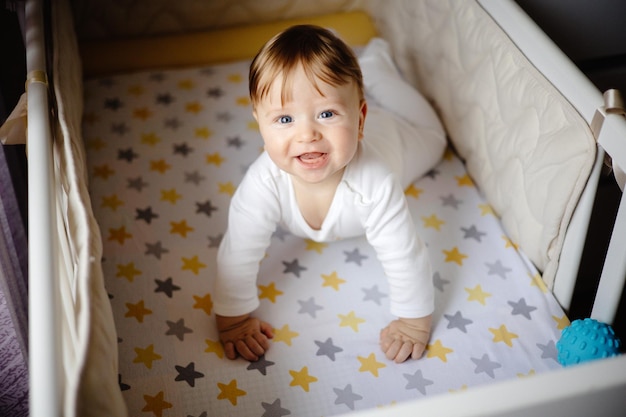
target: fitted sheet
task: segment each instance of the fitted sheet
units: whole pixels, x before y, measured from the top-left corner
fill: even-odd
[[[419,232],[427,245],[433,265],[436,300],[432,338],[423,359],[396,365],[385,358],[378,345],[378,333],[390,320],[386,282],[374,252],[363,238],[320,244],[295,237],[278,228],[261,266],[259,280],[261,306],[256,315],[272,324],[276,334],[266,355],[258,362],[225,359],[215,328],[211,293],[217,247],[225,229],[229,201],[247,167],[262,151],[262,142],[250,108],[247,90],[247,60],[226,64],[156,72],[142,72],[86,81],[83,131],[87,150],[92,204],[101,229],[104,246],[103,269],[119,335],[120,385],[131,415],[179,416],[238,415],[244,416],[331,415],[372,407],[390,407],[403,400],[458,391],[503,379],[524,378],[559,367],[554,344],[569,321],[530,262],[505,235],[497,218],[469,177],[462,162],[449,150],[436,168],[405,190]]]

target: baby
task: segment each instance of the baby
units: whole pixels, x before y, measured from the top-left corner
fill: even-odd
[[[274,37],[260,50],[250,66],[249,87],[254,116],[258,123],[265,150],[250,167],[231,201],[227,231],[218,252],[218,268],[214,294],[217,326],[226,356],[233,360],[239,355],[253,362],[268,350],[273,333],[271,325],[252,316],[259,303],[256,283],[259,266],[276,228],[280,223],[295,235],[321,242],[364,235],[375,250],[388,280],[391,312],[397,318],[380,332],[380,345],[387,358],[398,362],[421,357],[429,339],[434,301],[431,270],[426,248],[418,236],[402,190],[440,161],[446,143],[444,131],[434,111],[420,94],[401,78],[391,60],[387,43],[375,38],[365,49],[359,62],[348,46],[331,32],[318,26],[301,25],[292,27]]]

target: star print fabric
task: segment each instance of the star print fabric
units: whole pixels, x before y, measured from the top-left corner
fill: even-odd
[[[375,407],[389,407],[398,402],[451,392],[504,379],[524,377],[557,368],[555,343],[568,319],[541,281],[539,274],[504,234],[494,214],[459,161],[450,151],[437,167],[405,190],[420,237],[427,243],[432,264],[436,303],[432,336],[423,359],[397,365],[385,358],[378,345],[379,331],[391,321],[387,284],[375,254],[364,237],[322,244],[299,238],[277,228],[260,268],[258,288],[261,305],[255,315],[272,324],[275,335],[269,351],[256,363],[226,360],[215,328],[212,289],[217,249],[226,226],[229,202],[248,165],[261,153],[262,142],[252,115],[246,85],[248,61],[210,67],[135,73],[85,82],[84,138],[88,156],[92,204],[101,229],[104,251],[102,263],[119,338],[120,384],[131,415],[204,417],[213,415],[268,416],[326,416]]]

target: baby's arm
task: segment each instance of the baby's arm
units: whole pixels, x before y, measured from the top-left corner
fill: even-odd
[[[249,361],[257,361],[269,348],[269,339],[273,338],[273,329],[269,324],[253,317],[249,313],[241,316],[231,317],[216,315],[216,321],[220,339],[224,347],[226,357],[231,360],[236,359],[238,355]]]
[[[403,362],[409,358],[418,359],[422,356],[429,340],[431,329],[432,315],[421,318],[400,318],[391,322],[388,326],[383,329],[380,334],[380,342],[381,348],[389,360],[393,360],[397,363]]]

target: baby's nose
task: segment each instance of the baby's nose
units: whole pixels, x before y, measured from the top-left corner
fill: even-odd
[[[301,124],[298,134],[299,141],[304,142],[310,142],[318,140],[321,138],[321,134],[318,129],[314,125],[314,123],[306,122]]]

